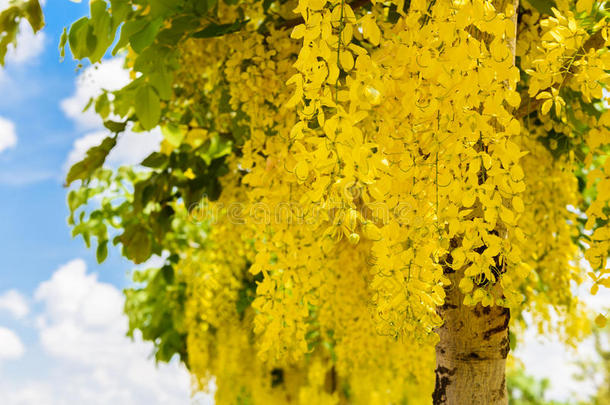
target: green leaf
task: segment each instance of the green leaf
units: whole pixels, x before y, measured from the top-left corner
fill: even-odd
[[[168,198],[171,191],[169,187],[168,180],[169,173],[153,173],[148,179],[140,181],[134,183],[133,206],[135,212],[140,212],[146,207],[149,202],[159,202]]]
[[[552,0],[526,0],[529,4],[535,8],[539,13],[549,15],[553,15],[552,11],[551,9],[557,7],[554,1]]]
[[[98,263],[101,263],[107,258],[108,254],[108,248],[107,243],[108,245],[108,240],[104,240],[100,242],[99,242],[97,247],[96,254],[96,258]]]
[[[137,264],[144,262],[152,255],[152,242],[148,231],[142,224],[134,224],[126,227],[124,232],[119,239],[123,246],[123,252],[126,257]]]
[[[3,33],[0,36],[0,65],[4,65],[4,59],[9,45],[15,42],[18,30],[19,22],[22,12],[20,8],[16,6],[13,6],[8,8],[0,13],[0,33]]]
[[[207,11],[212,10],[216,7],[217,7],[218,0],[208,0],[206,1],[207,5]]]
[[[116,138],[106,137],[100,145],[93,147],[88,150],[85,158],[71,167],[68,173],[65,186],[69,186],[73,181],[80,180],[85,181],[89,179],[94,172],[102,166],[108,154],[116,144]]]
[[[112,29],[115,31],[126,19],[130,11],[132,11],[131,6],[129,3],[129,0],[110,0],[110,7],[112,11]]]
[[[516,348],[517,342],[517,338],[516,334],[511,331],[509,331],[509,346],[511,351],[514,351]]]
[[[265,13],[267,12],[269,8],[273,3],[274,0],[263,0],[263,9]]]
[[[226,35],[236,32],[242,29],[250,20],[242,20],[240,21],[236,21],[232,23],[222,24],[218,24],[212,23],[208,25],[203,29],[191,35],[196,38],[208,38]]]
[[[184,135],[183,131],[178,126],[171,124],[167,124],[162,127],[161,130],[165,140],[169,143],[175,148],[179,147],[182,142]]]
[[[144,82],[144,77],[140,76],[134,80],[126,86],[119,90],[113,92],[114,97],[113,104],[113,113],[121,117],[125,117],[129,114],[131,116],[133,108],[135,104],[135,100],[137,92],[140,88]]]
[[[195,15],[199,17],[208,15],[210,11],[212,11],[217,4],[217,0],[199,0],[201,1],[196,1],[191,5],[192,11]]]
[[[160,98],[164,100],[169,100],[172,95],[172,85],[173,75],[164,68],[160,67],[155,71],[149,74],[149,81],[155,88],[159,94]]]
[[[103,92],[96,100],[95,105],[95,110],[101,117],[103,119],[107,118],[110,113],[110,101],[108,97],[107,93]]]
[[[105,122],[104,120],[104,126],[112,132],[115,133],[119,133],[124,131],[126,127],[127,122],[118,122],[110,120],[106,120]]]
[[[25,16],[32,28],[35,33],[42,29],[44,26],[44,19],[41,7],[38,0],[29,0],[25,5]]]
[[[166,265],[161,268],[161,272],[166,283],[170,284],[174,283],[175,277],[174,270],[172,266],[170,265]]]
[[[207,165],[210,165],[213,160],[229,154],[231,153],[232,148],[232,144],[230,141],[226,141],[222,140],[219,136],[213,136],[206,144],[207,148],[204,151],[201,156],[203,158]]]
[[[161,114],[160,103],[160,99],[153,87],[149,85],[144,85],[136,92],[135,105],[135,111],[140,123],[145,130],[150,130],[156,126],[159,122]]]
[[[173,208],[168,205],[164,205],[162,209],[152,214],[151,217],[152,227],[157,240],[163,241],[167,233],[171,231],[172,221],[175,216],[175,212]]]
[[[59,47],[60,52],[60,56],[62,60],[65,56],[65,47],[68,40],[68,38],[67,29],[64,27],[60,40]]]
[[[130,43],[132,47],[135,52],[140,53],[154,42],[156,36],[160,28],[163,24],[163,19],[158,18],[145,24],[141,30],[130,36]]]
[[[147,76],[147,77],[158,69],[164,69],[165,67],[163,61],[165,61],[168,56],[168,52],[167,48],[163,48],[154,46],[156,47],[148,47],[137,56],[134,61],[133,67],[135,71],[140,72]]]
[[[98,45],[98,41],[95,35],[93,26],[88,23],[86,27],[85,42],[85,53],[83,54],[83,58],[88,57],[92,60],[92,55],[96,50]]]
[[[151,11],[151,15],[156,17],[157,16],[165,16],[173,14],[177,11],[183,1],[171,0],[149,0]]]
[[[68,37],[68,42],[72,53],[75,59],[82,59],[87,56],[88,52],[86,39],[89,29],[89,19],[86,17],[82,17],[82,18],[73,23],[70,27]]]
[[[164,166],[168,163],[168,156],[162,153],[157,152],[153,152],[147,157],[142,161],[141,165],[146,167],[153,168],[160,168]]]
[[[83,113],[87,111],[94,103],[95,99],[92,97],[91,97],[81,112]]]
[[[132,20],[125,22],[121,29],[121,31],[119,39],[112,51],[112,55],[116,55],[117,52],[128,44],[130,41],[131,36],[143,29],[143,28],[147,23],[147,21],[142,19],[137,20]]]
[[[162,29],[157,36],[157,39],[160,43],[165,44],[176,45],[181,40],[185,33],[196,29],[200,26],[200,22],[198,18],[191,15],[177,17],[171,21],[171,27]]]
[[[115,34],[111,17],[107,9],[107,3],[103,0],[93,0],[90,4],[91,12],[90,27],[91,27],[88,40],[90,52],[89,57],[92,62],[100,61],[105,54],[108,48],[114,40]]]

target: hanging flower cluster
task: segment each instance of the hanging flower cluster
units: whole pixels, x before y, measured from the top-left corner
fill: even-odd
[[[215,22],[175,45],[178,59],[167,98],[161,94],[163,143],[145,167],[173,167],[164,173],[153,172],[135,193],[154,195],[177,189],[171,211],[194,220],[203,244],[166,244],[161,247],[177,254],[177,278],[186,285],[185,320],[188,363],[196,388],[204,390],[214,376],[218,403],[287,403],[358,404],[427,403],[432,389],[434,349],[447,289],[459,289],[465,305],[509,307],[514,314],[529,311],[541,332],[554,331],[572,343],[588,332],[587,312],[573,295],[573,287],[588,278],[593,282],[592,294],[601,286],[610,287],[608,256],[610,249],[610,116],[604,91],[610,84],[609,24],[598,2],[557,0],[553,9],[543,10],[505,0],[367,1],[361,0],[293,0],[285,2],[253,1],[214,3]],[[133,49],[128,59],[136,81],[149,80],[157,90],[154,77],[142,76],[141,52]],[[122,93],[116,95],[112,113],[128,117],[132,110],[120,108]],[[168,201],[161,198],[143,207],[152,213]],[[203,189],[216,191],[193,204]],[[173,224],[176,236],[187,231]],[[514,326],[524,323],[517,315]]]

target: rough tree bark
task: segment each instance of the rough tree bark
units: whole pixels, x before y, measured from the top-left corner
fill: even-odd
[[[508,405],[508,398],[506,389],[505,372],[506,359],[510,349],[508,331],[510,313],[508,309],[499,307],[467,306],[463,304],[464,296],[458,288],[459,281],[463,274],[461,270],[456,272],[450,270],[447,275],[451,281],[451,285],[447,288],[445,304],[439,308],[439,314],[445,323],[437,330],[440,340],[436,348],[436,381],[433,399],[433,405]],[[496,9],[503,12],[508,5],[512,5],[515,11],[513,17],[516,29],[517,22],[518,0],[495,0],[493,3]],[[516,45],[516,38],[511,45],[514,60]]]
[[[459,282],[458,272],[446,275],[451,279],[453,287],[448,289],[445,303],[439,311],[444,320],[444,325],[437,330],[440,340],[436,348],[437,363],[435,391],[433,397],[433,404],[466,405],[499,405],[508,403],[506,390],[505,375],[506,358],[509,351],[508,326],[510,315],[508,309],[499,307],[466,306],[462,303],[464,296],[457,286]]]

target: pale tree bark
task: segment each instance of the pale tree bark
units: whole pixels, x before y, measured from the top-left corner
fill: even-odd
[[[507,308],[497,307],[484,307],[480,304],[471,307],[463,304],[464,296],[458,288],[459,281],[463,274],[461,270],[456,272],[447,268],[447,277],[451,280],[451,284],[446,290],[447,295],[443,306],[439,308],[439,314],[445,323],[437,330],[440,340],[436,348],[436,381],[433,399],[433,405],[508,405],[508,400],[505,377],[506,358],[510,349],[508,331],[510,312]],[[514,8],[513,22],[517,25],[518,0],[497,0],[492,2],[498,11],[504,12],[509,4]],[[513,40],[511,46],[514,60],[517,40]]]
[[[473,307],[462,304],[464,296],[457,286],[461,274],[455,272],[447,275],[451,279],[452,285],[447,291],[446,301],[439,311],[444,320],[444,325],[437,330],[440,340],[436,348],[437,363],[435,391],[433,397],[433,404],[466,405],[499,405],[508,403],[505,379],[505,364],[509,349],[508,326],[510,314],[508,309],[496,306],[492,307],[484,307],[479,304]]]

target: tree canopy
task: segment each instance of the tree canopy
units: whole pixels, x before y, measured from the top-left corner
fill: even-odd
[[[107,53],[122,55],[133,79],[124,89],[102,93],[88,105],[104,119],[110,135],[70,169],[66,181],[73,233],[96,245],[98,261],[106,259],[109,240],[136,264],[158,254],[166,258],[164,267],[135,273],[138,286],[126,291],[129,326],[156,344],[159,361],[178,355],[192,373],[195,389],[204,389],[214,377],[217,403],[365,403],[452,403],[448,387],[463,358],[482,354],[444,345],[444,339],[494,343],[488,359],[502,363],[529,313],[541,333],[557,333],[573,345],[590,330],[589,315],[570,287],[592,279],[592,294],[610,285],[608,254],[610,247],[610,113],[606,108],[610,63],[607,3],[590,0],[569,1],[403,0],[377,1],[355,0],[91,0],[89,13],[66,29],[60,43],[62,57],[67,46],[74,58],[100,64]],[[158,126],[164,135],[160,148],[136,167],[107,168],[103,162],[127,128],[145,133]],[[36,31],[43,26],[38,0],[16,1],[0,15],[0,55],[14,39],[20,18],[26,18]],[[470,312],[494,326],[459,332]],[[506,402],[503,380],[486,404]],[[447,349],[453,357],[449,364],[439,360]]]

